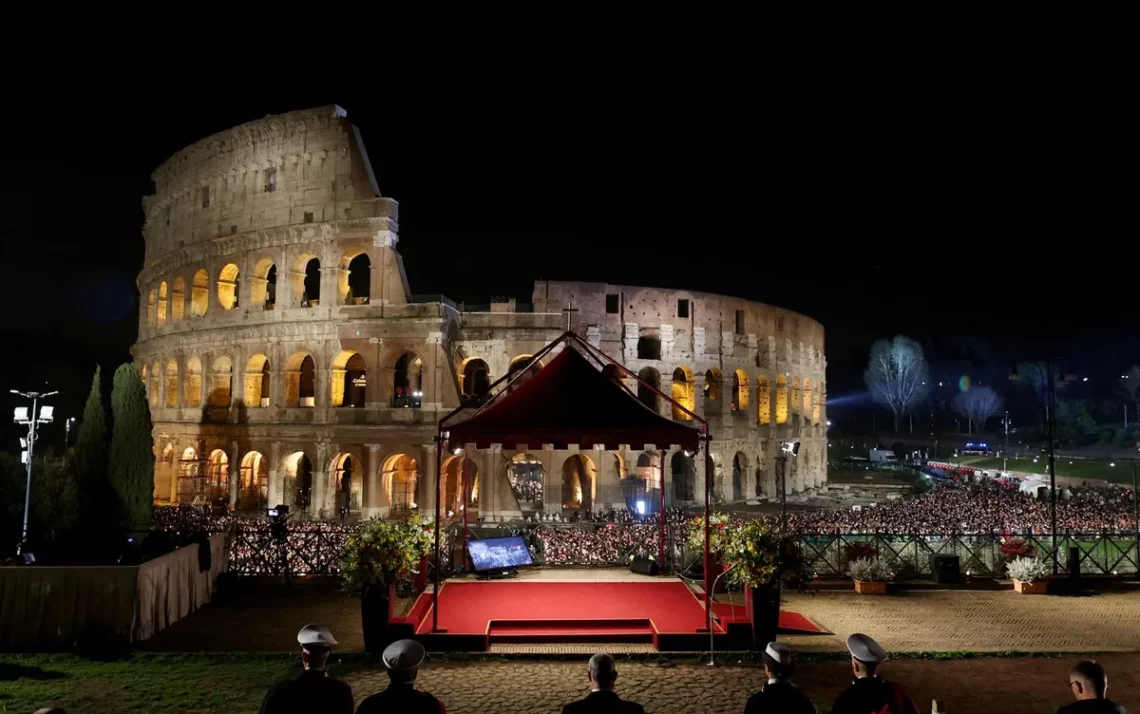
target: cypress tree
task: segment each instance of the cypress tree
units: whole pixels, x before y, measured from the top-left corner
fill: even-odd
[[[111,398],[112,432],[108,465],[109,479],[118,497],[121,519],[131,529],[151,529],[153,517],[153,485],[154,461],[151,420],[144,386],[137,368],[132,362],[119,366],[114,375]]]
[[[108,498],[109,484],[107,478],[107,445],[106,418],[102,395],[101,369],[97,366],[94,374],[91,388],[78,429],[76,444],[73,452],[72,467],[76,480],[76,488],[79,504],[78,522],[85,528],[96,528],[108,524],[108,506],[114,500]]]

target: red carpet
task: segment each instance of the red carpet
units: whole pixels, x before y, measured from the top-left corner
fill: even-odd
[[[559,582],[503,581],[486,582],[452,581],[442,586],[439,599],[439,627],[451,635],[489,635],[498,640],[536,640],[545,636],[560,640],[620,639],[635,641],[651,641],[657,633],[693,635],[706,624],[703,603],[684,583],[677,580],[664,580],[659,582]],[[425,593],[418,599],[406,619],[418,634],[429,634],[432,628],[431,595]],[[714,631],[721,635],[729,623],[745,623],[747,619],[744,608],[718,603],[714,605]],[[806,618],[796,612],[780,611],[780,632],[813,634],[824,632]]]

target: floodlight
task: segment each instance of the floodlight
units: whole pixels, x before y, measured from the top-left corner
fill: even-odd
[[[646,510],[645,506],[645,502],[642,500],[638,500],[636,503],[636,510],[639,515],[644,515]]]
[[[21,448],[27,448],[28,444],[27,439],[23,437],[20,437],[20,444]]]
[[[792,440],[794,441],[783,442],[780,447],[782,452],[796,456],[800,448],[800,440]]]
[[[53,422],[54,406],[49,405],[45,405],[40,408],[39,417],[40,421],[45,422]]]
[[[28,421],[28,407],[16,407],[14,410],[14,421],[18,423],[24,423]]]

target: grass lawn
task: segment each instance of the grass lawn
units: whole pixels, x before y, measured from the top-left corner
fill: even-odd
[[[68,712],[99,714],[115,712],[198,712],[205,714],[257,711],[268,687],[275,682],[293,675],[300,669],[297,657],[289,655],[135,655],[117,659],[99,660],[64,654],[34,655],[0,654],[0,712],[25,714],[47,705],[63,706]]]
[[[1056,475],[1083,479],[1097,479],[1129,485],[1133,482],[1132,464],[1128,462],[1117,462],[1115,467],[1104,461],[1057,458],[1055,462]],[[1037,463],[1030,459],[1008,459],[1008,469],[1012,471],[1048,474],[1047,458],[1041,457]],[[971,459],[967,457],[961,460],[962,465],[986,469],[1001,469],[1003,462],[1001,458],[979,458]]]

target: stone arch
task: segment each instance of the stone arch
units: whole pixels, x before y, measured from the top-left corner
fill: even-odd
[[[206,469],[207,483],[209,490],[209,501],[229,500],[229,457],[223,449],[214,449],[208,457]]]
[[[239,306],[239,279],[240,271],[237,265],[233,263],[227,263],[220,271],[216,286],[218,301],[222,308],[227,311]]]
[[[360,462],[358,458],[349,453],[338,453],[331,460],[328,469],[335,495],[336,513],[343,513],[357,512],[362,508],[363,486],[363,475],[360,469]]]
[[[155,463],[154,480],[154,492],[153,497],[155,501],[165,501],[174,498],[176,485],[174,467],[175,454],[173,444],[168,442],[163,448]]]
[[[757,423],[760,425],[771,425],[771,393],[769,379],[765,376],[761,374],[758,378],[758,382],[756,399],[757,403]]]
[[[196,502],[205,497],[201,468],[201,464],[196,451],[193,447],[187,447],[183,451],[179,460],[177,479],[178,477],[178,485],[171,487],[175,490],[177,502]]]
[[[792,377],[792,386],[790,408],[792,413],[799,413],[801,408],[801,397],[800,382],[798,377]]]
[[[721,371],[716,368],[712,368],[706,371],[704,390],[704,394],[706,401],[719,401],[721,394]]]
[[[335,407],[345,407],[362,408],[366,405],[367,391],[367,368],[363,356],[352,350],[345,350],[340,353],[333,362],[331,370],[330,395],[331,405]]]
[[[216,358],[211,367],[211,381],[208,402],[211,407],[228,407],[231,399],[232,373],[232,361],[227,355],[221,355]]]
[[[530,454],[520,452],[509,459],[507,463],[507,478],[520,508],[525,513],[542,510],[544,498],[545,474],[542,461]]]
[[[659,489],[662,485],[662,472],[660,459],[660,455],[656,452],[642,452],[638,457],[636,464],[636,477],[644,482],[646,489]]]
[[[184,317],[185,305],[185,279],[181,276],[176,276],[172,284],[171,301],[171,322],[181,321]]]
[[[270,406],[270,386],[271,382],[270,363],[268,359],[264,354],[256,353],[249,358],[246,365],[244,395],[244,403],[247,408],[257,408]]]
[[[241,509],[256,512],[264,509],[268,500],[268,461],[259,451],[249,451],[243,457],[240,465],[237,507]]]
[[[776,385],[776,425],[786,424],[788,420],[788,393],[787,380],[785,375],[778,375]]]
[[[747,457],[743,452],[739,451],[733,456],[732,473],[732,501],[740,501],[745,499],[744,483],[748,472],[748,462]]]
[[[460,372],[462,383],[462,396],[480,398],[487,394],[491,383],[490,370],[486,361],[477,357],[469,357],[462,362]]]
[[[205,315],[208,309],[209,299],[209,279],[207,271],[202,267],[193,274],[191,286],[191,303],[190,305],[191,317],[200,317]]]
[[[661,382],[660,372],[651,367],[643,367],[638,374],[637,397],[639,401],[655,412],[659,412],[659,395],[655,390],[660,390]]]
[[[535,375],[545,364],[540,360],[534,361],[533,355],[529,354],[523,354],[513,358],[509,364],[508,370],[508,374],[512,379],[518,371],[525,370],[525,372],[512,381],[508,380],[509,386],[507,391],[512,391],[519,387]]]
[[[193,356],[187,359],[186,366],[185,385],[184,406],[191,407],[200,407],[202,400],[202,368],[201,361],[197,356]]]
[[[156,319],[156,290],[152,288],[148,293],[147,298],[147,326],[150,328],[154,328]]]
[[[694,374],[688,366],[678,366],[673,373],[671,391],[672,399],[679,404],[672,405],[672,415],[675,420],[691,421],[693,417],[683,409],[695,412],[695,387]]]
[[[673,503],[693,501],[695,496],[695,467],[692,455],[682,451],[676,451],[671,458]]]
[[[464,480],[463,468],[466,467],[467,505],[472,508],[477,507],[480,482],[478,468],[474,461],[461,455],[453,455],[444,460],[443,467],[443,482],[440,486],[443,500],[442,507],[445,515],[459,515],[462,510],[464,498]]]
[[[262,257],[254,265],[250,289],[251,293],[250,298],[251,306],[255,308],[260,307],[265,310],[271,310],[275,307],[276,297],[277,269],[273,259],[268,257]]]
[[[165,406],[168,408],[174,408],[178,406],[179,390],[179,370],[177,361],[173,359],[167,360],[164,374],[165,390]]]
[[[395,362],[392,372],[392,406],[418,408],[422,406],[423,363],[421,358],[413,352],[408,351],[401,354]]]
[[[417,507],[416,498],[416,491],[418,476],[418,465],[416,459],[406,454],[398,453],[390,456],[383,462],[381,469],[381,483],[393,513],[409,512]]]
[[[341,258],[338,279],[338,293],[341,304],[350,305],[368,304],[370,300],[371,274],[371,263],[369,255],[363,250],[357,249],[346,252]]]
[[[312,307],[320,304],[321,274],[321,268],[320,261],[314,253],[307,252],[300,255],[293,261],[292,292],[294,299],[294,305],[298,307]]]
[[[584,514],[590,513],[596,496],[597,468],[593,461],[586,455],[580,453],[571,455],[563,462],[562,471],[562,495],[563,507],[568,510],[576,510]]]
[[[167,316],[168,292],[168,285],[164,280],[159,283],[156,305],[156,325],[159,329],[165,325]]]
[[[749,377],[746,371],[742,369],[738,369],[734,371],[733,384],[734,411],[738,411],[745,414],[748,410],[750,396],[749,391]]]
[[[315,407],[315,379],[316,367],[314,358],[307,351],[299,351],[294,353],[287,359],[285,369],[285,407]]]
[[[150,385],[148,391],[148,398],[149,404],[152,409],[157,408],[162,404],[162,363],[155,361],[151,367],[150,376]]]
[[[283,492],[287,497],[292,496],[292,504],[302,509],[307,509],[311,503],[313,480],[312,461],[304,451],[297,451],[284,457],[282,461],[284,484]]]

